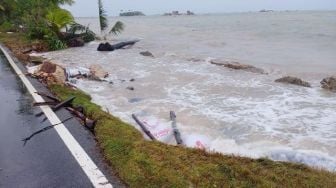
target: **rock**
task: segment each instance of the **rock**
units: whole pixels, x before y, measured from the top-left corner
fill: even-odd
[[[320,83],[321,83],[321,87],[328,90],[335,91],[336,91],[336,77],[334,76],[330,77],[328,77],[323,79]]]
[[[62,67],[57,65],[56,68],[55,72],[53,74],[52,72],[53,79],[54,77],[54,82],[58,84],[64,84],[66,80],[65,71]]]
[[[295,78],[297,77],[285,76],[287,77],[283,77],[279,79],[275,80],[275,82],[279,82],[284,83],[292,84],[305,87],[311,87],[310,83],[307,82],[302,80],[303,79]]]
[[[56,70],[56,64],[54,64],[50,62],[44,62],[41,66],[39,71],[46,73],[54,73]]]
[[[134,87],[130,87],[130,86],[125,89],[127,89],[132,91],[135,90]]]
[[[140,52],[141,55],[148,57],[154,57],[154,56],[151,52],[147,51]]]
[[[91,65],[89,69],[92,77],[95,77],[101,80],[104,78],[108,77],[109,73],[105,71],[104,70],[100,65],[94,64],[96,65]]]
[[[32,75],[36,76],[44,81],[48,83],[55,84],[64,84],[66,80],[66,77],[64,68],[51,62],[44,62],[43,64],[38,66],[38,68],[34,67],[35,70],[31,70],[35,73]]]
[[[85,42],[82,38],[78,37],[79,38],[74,38],[69,40],[67,43],[68,47],[80,47],[84,46]]]
[[[225,61],[215,60],[211,60],[210,63],[215,65],[222,66],[226,67],[227,68],[238,70],[243,70],[249,72],[263,74],[267,74],[263,69],[255,67],[251,65],[243,64],[238,63],[240,62],[230,61]]]
[[[129,80],[131,81],[129,82],[134,82],[136,80],[133,78]]]
[[[105,43],[100,43],[97,49],[99,51],[113,51],[114,49],[112,45],[107,42]]]

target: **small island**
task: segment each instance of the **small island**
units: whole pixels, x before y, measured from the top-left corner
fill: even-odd
[[[128,11],[126,12],[122,12],[118,15],[123,16],[145,16],[145,14],[140,11]]]
[[[178,11],[173,11],[169,13],[165,13],[162,15],[167,16],[174,16],[189,15],[195,15],[195,13],[191,11],[188,10],[186,13],[181,13]]]
[[[271,12],[275,12],[273,10],[269,10],[263,9],[258,12],[264,13]]]

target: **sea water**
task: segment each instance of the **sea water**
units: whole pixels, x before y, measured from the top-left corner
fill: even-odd
[[[82,47],[47,53],[48,58],[60,61],[68,67],[88,67],[93,64],[99,64],[110,73],[109,82],[100,82],[84,80],[78,80],[76,86],[91,95],[94,101],[104,109],[139,128],[130,116],[133,112],[152,125],[171,129],[169,111],[174,110],[177,115],[177,125],[187,145],[192,147],[195,140],[199,139],[204,141],[208,150],[256,158],[265,157],[275,160],[297,162],[324,169],[336,171],[336,94],[320,89],[320,81],[324,78],[336,74],[336,12],[296,12],[243,13],[185,16],[110,17],[111,24],[120,19],[125,25],[125,31],[117,37],[109,37],[111,43],[139,38],[141,41],[129,49],[119,50],[111,52],[97,52],[96,49],[100,41],[94,41]],[[212,59],[231,60],[265,69],[268,74],[258,74],[224,68],[208,63]],[[312,88],[276,83],[273,80],[287,75],[295,76],[312,83]],[[93,30],[98,31],[98,18],[78,18],[79,22],[90,26]],[[154,54],[154,58],[142,56],[138,53],[147,50]],[[163,138],[164,142],[175,143],[171,136]],[[133,91],[125,88],[134,87]]]

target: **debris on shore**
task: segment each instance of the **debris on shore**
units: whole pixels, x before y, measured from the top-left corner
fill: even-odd
[[[302,79],[295,77],[290,76],[287,76],[280,78],[276,80],[275,81],[275,82],[279,82],[284,83],[296,85],[306,87],[311,87],[311,84],[307,82],[302,80]]]
[[[321,83],[321,87],[324,89],[336,92],[336,78],[335,76],[331,76],[331,77],[324,78],[320,83]]]
[[[221,66],[232,69],[237,70],[243,70],[249,72],[261,74],[267,74],[263,69],[259,68],[256,67],[251,65],[243,64],[240,63],[235,61],[217,60],[210,60],[210,63],[216,65]]]

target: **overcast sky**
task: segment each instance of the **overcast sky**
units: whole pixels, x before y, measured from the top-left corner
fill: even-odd
[[[193,11],[196,13],[214,13],[235,12],[258,11],[262,9],[283,10],[336,10],[336,0],[103,0],[105,8],[109,16],[114,16],[119,14],[121,10],[127,11],[130,10],[139,10],[149,15],[154,14],[161,14],[165,12],[170,12],[173,10],[178,10],[182,12],[189,10]],[[65,8],[69,9],[76,17],[97,16],[97,0],[75,0],[76,3],[70,7],[66,6]]]

